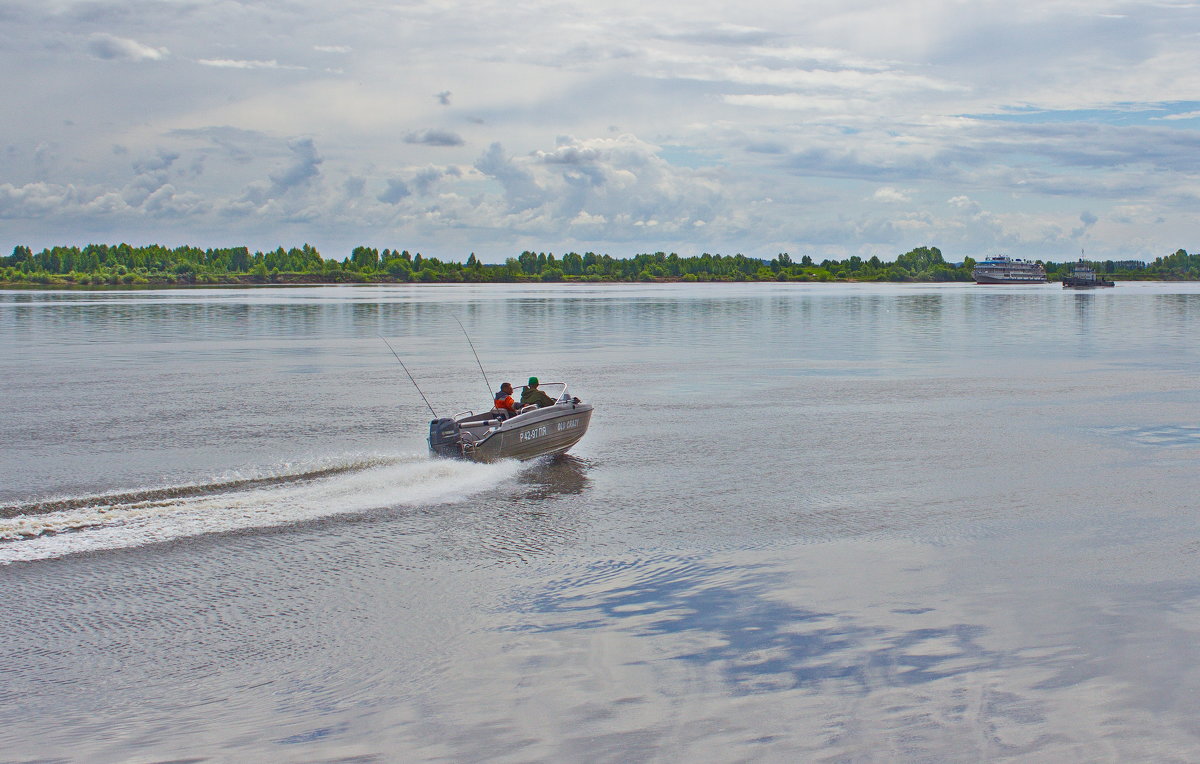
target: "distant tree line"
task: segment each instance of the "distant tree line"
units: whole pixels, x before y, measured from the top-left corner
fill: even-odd
[[[144,246],[94,244],[83,247],[53,247],[34,254],[28,246],[16,246],[10,256],[0,258],[0,283],[60,285],[212,284],[239,283],[465,283],[500,282],[811,281],[970,282],[975,261],[968,257],[961,263],[948,263],[937,247],[919,247],[885,262],[878,256],[816,261],[806,254],[795,260],[785,252],[769,260],[741,255],[704,254],[686,257],[659,252],[618,259],[606,254],[568,252],[557,258],[553,253],[524,252],[502,264],[484,264],[472,252],[464,262],[446,261],[406,251],[358,246],[344,260],[326,259],[312,246],[251,253],[247,247],[215,248]],[[1147,264],[1140,261],[1091,261],[1098,272],[1123,280],[1200,280],[1200,257],[1181,250]],[[1049,279],[1058,280],[1074,263],[1043,262]]]

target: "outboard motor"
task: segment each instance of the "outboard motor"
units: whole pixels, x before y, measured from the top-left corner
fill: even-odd
[[[453,458],[462,456],[462,450],[460,442],[460,426],[453,418],[439,418],[431,421],[428,443],[431,451],[440,456]]]

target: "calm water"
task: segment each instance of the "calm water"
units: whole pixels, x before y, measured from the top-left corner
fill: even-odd
[[[1200,341],[1200,284],[1125,284],[1099,292],[958,285],[697,285],[573,287],[342,287],[184,291],[4,292],[0,300],[0,760],[191,761],[1194,761],[1200,759]],[[597,408],[589,434],[566,459],[486,466],[429,460],[423,449],[430,412],[379,336],[390,339],[439,415],[488,406],[490,393],[455,317],[467,327],[491,382],[562,381]]]

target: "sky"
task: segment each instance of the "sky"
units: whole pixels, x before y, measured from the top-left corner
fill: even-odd
[[[623,258],[650,251],[828,258],[877,255],[886,260],[919,246],[937,246],[950,262],[997,253],[1041,259],[1151,259],[1200,244],[1200,0],[1119,3],[1108,0],[698,0],[685,4],[603,0],[410,0],[0,0],[0,255],[14,247],[115,243],[273,248],[312,244],[327,258],[343,259],[357,245],[407,250],[447,260],[503,261],[522,252],[600,252]]]

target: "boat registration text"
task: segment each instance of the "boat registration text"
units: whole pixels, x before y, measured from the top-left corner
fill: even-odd
[[[519,433],[519,441],[525,441],[534,440],[546,436],[551,432],[548,424],[539,427],[523,431]],[[555,428],[556,432],[577,428],[579,425],[579,419],[577,418],[556,423]]]

